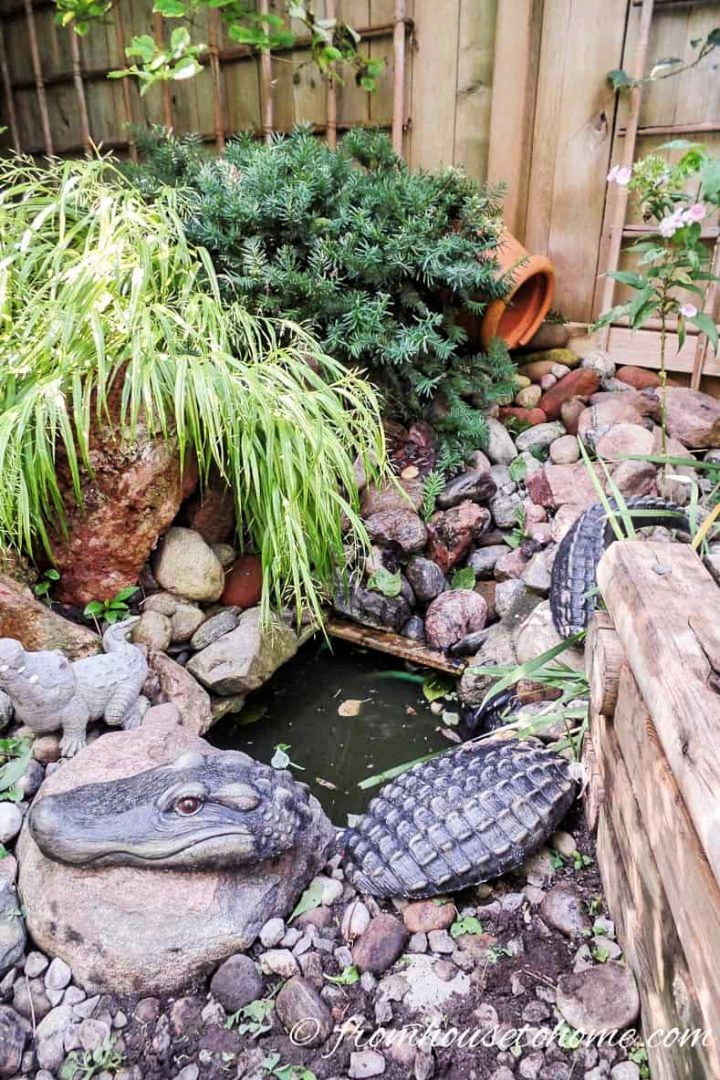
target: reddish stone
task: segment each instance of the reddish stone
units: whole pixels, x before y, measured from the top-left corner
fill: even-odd
[[[427,528],[429,540],[427,552],[428,558],[437,563],[445,573],[452,569],[464,558],[471,546],[489,527],[491,520],[491,515],[488,509],[467,500],[448,510],[434,514]]]
[[[614,427],[619,424],[625,424],[645,426],[647,420],[632,401],[627,399],[631,396],[631,391],[627,394],[611,395],[605,400],[585,409],[579,418],[577,434],[586,441],[592,438],[593,433],[598,434]]]
[[[101,646],[99,637],[86,628],[64,618],[36,599],[28,587],[4,575],[0,575],[0,637],[10,637],[18,640],[26,650],[33,651],[59,649],[70,659],[75,660],[100,652]]]
[[[571,503],[586,508],[598,502],[598,497],[594,484],[584,464],[580,462],[572,465],[563,465],[547,464],[527,477],[526,482],[528,493],[534,502],[547,508],[557,508],[567,503]],[[596,476],[604,483],[600,464],[595,464]]]
[[[219,602],[224,605],[241,607],[245,609],[256,606],[261,598],[263,573],[260,559],[258,555],[250,553],[240,556],[233,564],[226,576],[224,590]]]
[[[616,378],[639,390],[648,388],[657,387],[661,384],[659,376],[653,371],[647,369],[631,366],[623,366],[616,370]]]
[[[469,634],[483,629],[487,620],[487,606],[483,597],[473,590],[463,589],[452,589],[441,594],[432,601],[427,610],[425,618],[425,630],[428,643],[435,648],[445,650]]]
[[[91,433],[90,452],[92,475],[83,476],[83,503],[79,506],[73,496],[66,462],[60,462],[59,472],[67,516],[67,535],[57,534],[52,541],[54,560],[61,574],[56,595],[61,602],[81,606],[93,600],[110,600],[120,589],[136,584],[142,568],[160,537],[172,523],[184,498],[191,493],[197,482],[197,470],[194,458],[189,458],[183,472],[176,441],[152,438],[141,427],[132,441],[124,440],[116,428],[106,426]]]
[[[621,393],[616,392],[604,391],[593,394],[589,400],[589,406],[606,405],[610,402],[616,402],[620,399],[626,407],[631,406],[642,417],[649,417],[656,419],[659,415],[659,399],[656,389],[636,390],[629,388]]]
[[[624,497],[644,496],[657,493],[656,470],[652,463],[633,460],[626,460],[617,465],[613,472],[613,481]]]
[[[548,417],[542,408],[534,408],[530,409],[513,406],[504,406],[499,408],[499,419],[503,421],[510,418],[514,418],[533,426],[546,422]]]
[[[560,416],[562,404],[575,397],[586,398],[597,391],[599,384],[599,378],[595,372],[587,368],[582,368],[572,371],[544,394],[540,401],[540,407],[545,413],[548,419],[556,419]]]
[[[585,402],[578,397],[567,400],[561,404],[560,417],[565,427],[568,434],[577,435],[579,418],[586,407]]]
[[[635,456],[646,456],[652,454],[654,440],[652,432],[640,425],[627,423],[620,423],[613,426],[605,433],[595,440],[595,447],[598,457],[611,461],[616,461]]]
[[[457,917],[457,909],[454,904],[431,899],[418,901],[409,903],[402,912],[403,921],[407,929],[411,933],[448,929]]]
[[[477,581],[474,587],[474,591],[481,596],[487,606],[487,622],[495,621],[497,617],[495,598],[497,582],[493,580],[485,580],[481,581]]]
[[[183,515],[183,523],[200,534],[209,545],[228,541],[233,535],[235,530],[235,507],[232,489],[218,478],[210,481],[202,490],[191,497],[185,505]]]
[[[704,393],[685,388],[669,388],[666,392],[667,422],[667,433],[677,439],[685,446],[694,449],[720,447],[720,401]]]
[[[529,557],[524,553],[521,547],[510,549],[497,560],[494,569],[494,574],[496,581],[500,582],[515,579],[519,579],[522,575],[529,561]]]

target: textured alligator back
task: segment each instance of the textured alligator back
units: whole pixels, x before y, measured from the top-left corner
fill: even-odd
[[[598,563],[606,547],[616,538],[603,503],[597,503],[584,512],[560,543],[551,574],[550,605],[554,624],[559,634],[566,638],[585,629],[596,607],[596,572]],[[665,525],[688,532],[689,525],[685,512],[675,504],[659,497],[647,496],[626,499],[626,503],[635,527]],[[638,516],[632,512],[656,510],[658,516]],[[615,500],[610,500],[611,507],[616,508]]]
[[[346,874],[358,890],[375,896],[424,897],[453,892],[497,876],[519,865],[553,832],[575,797],[575,784],[569,775],[568,762],[532,741],[501,740],[468,745],[414,767],[384,787],[355,827],[345,833]]]

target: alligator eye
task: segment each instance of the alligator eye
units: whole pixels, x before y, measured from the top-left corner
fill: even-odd
[[[196,796],[186,796],[177,800],[174,806],[175,811],[182,816],[190,816],[198,812],[202,805],[202,800]]]

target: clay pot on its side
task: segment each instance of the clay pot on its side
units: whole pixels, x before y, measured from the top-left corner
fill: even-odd
[[[236,559],[226,576],[224,590],[220,599],[220,604],[240,607],[244,609],[256,606],[260,601],[262,589],[262,567],[260,559],[256,554],[246,554]]]

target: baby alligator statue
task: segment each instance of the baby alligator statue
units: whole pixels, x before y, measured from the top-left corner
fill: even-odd
[[[354,827],[338,831],[338,847],[345,855],[347,877],[360,891],[379,897],[427,897],[458,890],[497,876],[522,863],[555,829],[576,796],[567,761],[530,741],[505,740],[467,745],[414,767],[384,787]],[[29,814],[29,830],[45,856],[58,861],[90,868],[124,865],[151,868],[196,870],[237,868],[277,856],[292,847],[314,812],[307,788],[285,771],[276,770],[234,750],[216,753],[183,755],[172,764],[113,781],[86,785],[63,793],[37,798]]]
[[[87,724],[92,720],[104,719],[107,724],[128,729],[139,725],[150,704],[140,693],[149,671],[143,651],[127,641],[127,632],[136,619],[131,618],[110,627],[103,634],[104,654],[87,657],[71,663],[57,650],[29,652],[14,638],[0,638],[0,689],[8,695],[17,721],[28,726],[38,735],[62,729],[61,754],[67,757],[72,756],[85,745]]]
[[[585,629],[596,607],[596,570],[603,552],[616,537],[604,505],[598,502],[583,513],[560,542],[552,569],[549,599],[553,622],[559,634],[565,639]],[[634,526],[641,527],[662,525],[689,533],[690,527],[684,511],[673,503],[658,497],[649,496],[625,499]],[[612,508],[617,509],[614,501],[610,500]]]

